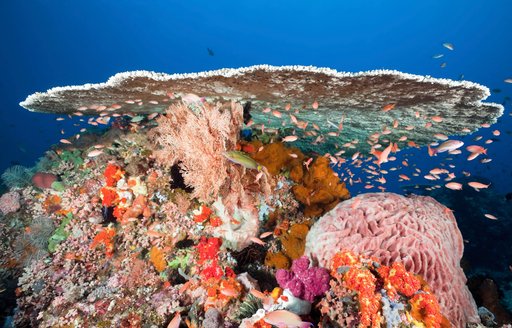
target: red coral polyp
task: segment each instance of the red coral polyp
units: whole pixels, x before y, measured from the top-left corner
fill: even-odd
[[[202,236],[199,243],[197,246],[199,257],[199,264],[203,264],[206,260],[216,260],[219,252],[222,241],[220,238],[212,237],[207,238]]]
[[[194,217],[194,221],[198,223],[202,223],[209,219],[211,214],[214,212],[211,209],[204,205],[202,205],[200,210],[193,213],[195,213]]]
[[[116,232],[114,228],[110,227],[106,227],[108,228],[105,228],[96,235],[91,244],[90,247],[92,249],[96,248],[99,245],[104,245],[105,247],[105,255],[108,257],[112,257],[112,256],[114,252],[114,240]]]
[[[121,179],[124,173],[120,167],[114,164],[108,164],[104,172],[105,182],[106,180],[106,185],[110,187],[114,187],[116,185],[117,181]]]
[[[436,298],[433,294],[425,293],[418,293],[410,300],[411,306],[411,314],[415,320],[423,322],[427,328],[439,328],[443,326],[443,317],[441,313],[439,304]]]
[[[392,299],[395,295],[395,291],[405,296],[410,297],[414,295],[421,287],[421,282],[412,272],[408,272],[405,268],[402,263],[398,262],[394,262],[391,267],[381,266],[378,270],[379,273],[384,280],[384,283],[388,290],[388,294]]]
[[[104,187],[101,189],[102,205],[108,207],[116,205],[119,201],[119,197],[116,190],[114,188],[110,187]]]

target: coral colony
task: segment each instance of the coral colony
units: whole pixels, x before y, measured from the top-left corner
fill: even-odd
[[[489,94],[488,88],[469,82],[444,80],[389,71],[341,73],[326,68],[256,66],[192,74],[167,75],[141,71],[118,74],[105,83],[56,88],[29,96],[21,105],[29,110],[73,116],[97,128],[82,129],[80,133],[64,139],[45,154],[32,169],[16,165],[1,176],[9,190],[0,197],[0,297],[12,293],[13,321],[19,327],[313,327],[462,327],[481,324],[475,303],[465,284],[466,278],[459,264],[463,250],[462,238],[451,211],[430,197],[405,197],[390,193],[370,193],[351,198],[347,185],[363,182],[343,169],[346,162],[378,173],[367,186],[382,182],[385,166],[401,148],[431,145],[437,134],[463,135],[495,122],[504,110],[500,105],[482,102]],[[442,156],[442,144],[431,154]]]

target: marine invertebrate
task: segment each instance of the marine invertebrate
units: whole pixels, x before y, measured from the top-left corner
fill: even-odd
[[[31,181],[32,173],[31,169],[25,167],[20,165],[15,165],[8,168],[2,173],[1,178],[5,185],[9,188],[21,188],[25,187],[29,185]]]
[[[164,252],[159,248],[155,246],[153,246],[150,251],[149,253],[151,262],[157,271],[160,272],[164,271],[166,267],[165,256]]]
[[[47,189],[52,187],[52,183],[54,183],[58,178],[55,174],[43,172],[35,172],[31,179],[33,185],[38,188],[43,189]]]
[[[234,167],[229,163],[223,155],[225,151],[234,149],[243,121],[242,114],[243,109],[240,104],[231,103],[212,105],[205,102],[199,102],[189,106],[184,103],[178,103],[170,106],[168,111],[157,119],[158,126],[153,129],[150,136],[155,144],[154,154],[157,161],[163,166],[169,168],[179,162],[185,185],[193,187],[192,196],[206,202],[212,201],[219,196],[222,188]]]
[[[305,157],[301,151],[297,148],[291,147],[289,148],[284,146],[283,142],[274,142],[264,145],[260,142],[256,141],[248,144],[254,149],[258,151],[251,154],[252,158],[265,167],[271,175],[275,175],[284,169],[291,170],[297,166],[302,168],[302,161]]]
[[[89,248],[92,249],[96,248],[97,246],[102,245],[105,247],[105,255],[108,257],[112,257],[112,256],[114,252],[114,239],[116,234],[116,230],[112,227],[107,227],[103,229],[94,237],[94,238]]]
[[[406,197],[390,193],[371,193],[361,195],[339,204],[313,225],[307,237],[305,253],[319,260],[319,264],[323,266],[328,265],[337,249],[348,249],[374,256],[386,266],[395,261],[401,261],[405,269],[421,276],[427,281],[439,301],[443,313],[457,327],[469,322],[479,322],[475,303],[465,284],[466,278],[459,263],[463,250],[462,238],[454,217],[451,211],[430,197],[413,196]],[[403,282],[409,279],[403,276]]]
[[[313,162],[300,181],[301,183],[292,187],[292,191],[298,201],[305,205],[304,214],[306,217],[319,216],[333,208],[341,201],[349,198],[350,194],[344,183],[338,177],[329,165],[329,159],[325,157],[317,157]]]
[[[19,193],[15,191],[11,191],[2,195],[0,198],[0,214],[6,215],[7,214],[18,211],[21,205],[20,204],[20,195]]]
[[[277,281],[281,287],[289,289],[294,296],[308,301],[313,302],[316,296],[320,296],[329,289],[329,281],[330,277],[328,272],[326,269],[317,267],[310,267],[310,260],[305,256],[293,261],[291,270],[278,269],[276,273],[276,277]]]
[[[259,65],[250,67],[186,74],[169,74],[141,71],[118,73],[105,83],[53,88],[44,93],[34,93],[19,105],[33,111],[73,114],[79,107],[82,113],[95,115],[101,107],[119,113],[144,113],[165,112],[169,104],[175,104],[193,93],[212,102],[223,99],[231,99],[244,103],[251,101],[250,114],[255,127],[276,130],[285,127],[295,128],[298,139],[294,143],[304,151],[313,151],[322,154],[355,139],[362,141],[366,140],[383,125],[388,125],[399,116],[401,125],[388,136],[395,140],[406,132],[409,141],[421,146],[432,142],[434,134],[441,132],[450,135],[469,133],[479,128],[481,123],[494,123],[503,112],[503,105],[480,102],[491,94],[489,89],[476,83],[428,77],[387,70],[379,70],[355,73],[339,72],[332,69],[307,66],[279,66]],[[369,153],[370,145],[365,142],[360,142],[347,152]],[[292,113],[295,119],[278,110],[280,116],[264,110],[270,107],[275,110],[283,108],[297,109],[299,113]],[[425,126],[426,119],[433,116],[442,116],[443,120],[430,128]],[[306,124],[318,126],[318,135],[307,135],[312,131],[305,131]],[[383,113],[382,107],[391,103],[396,104],[392,110]],[[343,133],[339,133],[339,123],[344,121]],[[414,130],[405,130],[406,126],[415,126]],[[322,138],[318,142],[314,142],[320,134]],[[407,141],[399,147],[408,147]],[[414,115],[419,112],[420,120]],[[172,90],[170,94],[161,91]],[[316,106],[311,105],[316,99]]]
[[[449,327],[450,325],[442,315],[439,304],[435,296],[427,284],[420,284],[421,278],[405,270],[395,261],[389,266],[381,265],[377,259],[365,257],[349,251],[341,251],[335,254],[331,262],[331,274],[335,280],[331,284],[331,291],[326,294],[325,299],[320,305],[322,313],[334,318],[341,314],[335,314],[324,307],[333,297],[344,304],[343,310],[348,315],[354,314],[350,294],[355,293],[358,306],[359,327],[380,327],[384,325],[391,327],[406,326],[412,323],[411,316],[415,323],[422,324],[429,328]],[[407,280],[395,280],[394,284],[389,283],[389,273],[393,274],[394,269],[400,271],[399,276],[406,276]],[[410,285],[413,280],[419,282],[411,289]],[[398,296],[396,290],[401,289]],[[384,277],[381,272],[385,273]]]
[[[306,238],[309,231],[309,226],[303,223],[298,223],[292,225],[285,231],[279,235],[279,240],[281,244],[281,251],[276,253],[268,252],[265,261],[265,265],[281,269],[289,268],[293,260],[300,258],[304,253]]]

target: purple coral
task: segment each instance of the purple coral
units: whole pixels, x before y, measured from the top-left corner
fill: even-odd
[[[306,256],[301,257],[301,258],[294,260],[290,271],[282,269],[277,270],[276,277],[278,284],[284,289],[289,289],[294,296],[308,301],[313,302],[315,297],[322,295],[329,289],[329,281],[330,277],[329,273],[326,269],[318,267],[310,267],[310,259]]]

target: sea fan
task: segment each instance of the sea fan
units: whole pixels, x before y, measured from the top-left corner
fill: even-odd
[[[156,150],[154,154],[158,163],[170,169],[175,164],[180,163],[180,169],[186,185],[194,188],[191,195],[203,201],[211,201],[217,197],[222,187],[229,177],[229,165],[223,155],[225,151],[234,149],[243,120],[241,104],[233,103],[213,105],[206,103],[200,103],[190,109],[185,103],[179,103],[171,106],[165,115],[161,116],[158,120],[159,125],[150,132],[150,137],[154,142]]]
[[[31,184],[31,179],[33,174],[32,170],[23,166],[19,165],[14,165],[14,166],[7,168],[4,172],[1,177],[3,182],[7,187],[12,188],[22,188],[27,186]]]

